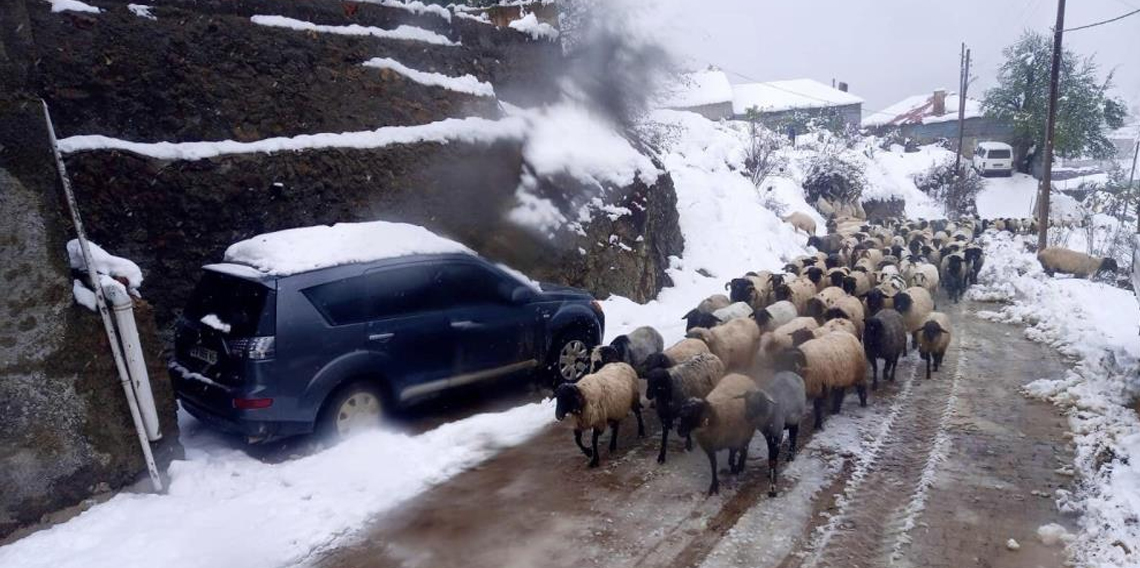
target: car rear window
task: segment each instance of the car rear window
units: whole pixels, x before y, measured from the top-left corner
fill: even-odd
[[[205,271],[193,293],[183,315],[191,321],[198,322],[205,316],[214,315],[220,323],[231,326],[228,335],[235,337],[247,337],[261,335],[273,335],[274,322],[272,304],[266,301],[271,297],[271,290],[266,286],[229,275],[210,271]]]
[[[987,153],[987,158],[992,159],[1007,159],[1011,157],[1011,153],[1010,150],[1000,149],[992,149]]]

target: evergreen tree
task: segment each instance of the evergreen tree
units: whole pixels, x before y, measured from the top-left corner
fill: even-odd
[[[988,116],[1008,121],[1014,127],[1014,144],[1020,154],[1034,160],[1040,157],[1038,150],[1044,148],[1052,54],[1052,41],[1044,34],[1027,30],[1017,42],[1003,50],[1006,61],[999,70],[998,85],[985,93],[983,107]],[[1098,67],[1092,57],[1083,58],[1066,49],[1062,54],[1055,140],[1054,144],[1056,155],[1068,158],[1082,156],[1104,159],[1114,156],[1115,150],[1105,131],[1122,126],[1126,113],[1125,105],[1106,94],[1112,83],[1112,72],[1103,82],[1098,79]],[[1022,171],[1028,171],[1029,165],[1027,160],[1021,164]]]

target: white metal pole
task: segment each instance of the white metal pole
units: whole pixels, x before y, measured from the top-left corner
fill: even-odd
[[[109,312],[101,281],[94,264],[77,204],[64,163],[58,148],[56,136],[46,101],[41,101],[43,105],[44,115],[54,157],[56,161],[71,217],[74,225],[87,272],[95,293],[97,308],[101,316],[124,393],[127,400],[139,443],[142,449],[154,491],[159,492],[163,491],[163,485],[156,466],[141,418],[133,390],[120,348],[119,339]]]

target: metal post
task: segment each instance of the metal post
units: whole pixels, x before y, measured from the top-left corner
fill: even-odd
[[[964,140],[964,116],[969,79],[970,57],[970,50],[966,48],[966,44],[963,42],[960,69],[960,76],[959,95],[958,140],[955,167],[955,175],[960,175],[961,169],[960,164],[962,156]]]
[[[1134,142],[1134,156],[1130,173],[1128,185],[1128,191],[1133,191],[1133,186],[1137,164],[1137,158],[1140,157],[1140,135]],[[1136,191],[1137,197],[1137,232],[1140,233],[1140,190]]]
[[[1051,171],[1053,159],[1056,111],[1059,87],[1059,76],[1062,59],[1062,43],[1064,26],[1065,0],[1058,0],[1058,6],[1057,17],[1054,32],[1054,44],[1053,48],[1047,123],[1045,138],[1043,173],[1040,187],[1038,205],[1038,220],[1039,224],[1038,243],[1038,250],[1043,250],[1047,245],[1047,237],[1049,222],[1049,201],[1051,189]]]
[[[75,229],[89,279],[94,289],[97,307],[104,325],[122,388],[127,399],[130,412],[139,442],[142,449],[154,491],[160,493],[164,488],[154,460],[121,349],[120,341],[109,311],[101,280],[95,267],[78,207],[64,163],[60,154],[54,129],[46,102],[42,101],[45,119],[54,157],[58,168],[68,207]]]

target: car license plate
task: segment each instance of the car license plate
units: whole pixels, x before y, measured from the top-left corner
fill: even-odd
[[[218,353],[214,350],[213,350],[198,346],[190,349],[190,356],[213,365],[217,363],[218,359]]]

